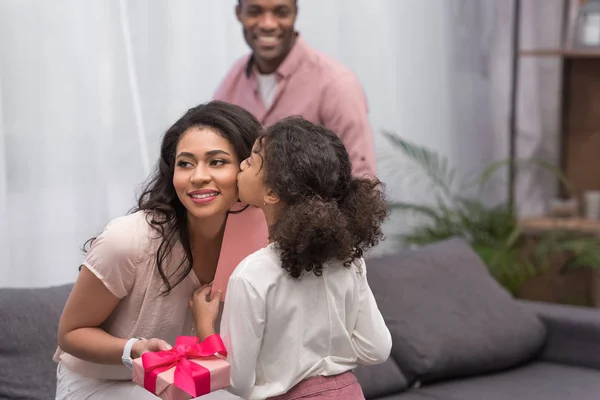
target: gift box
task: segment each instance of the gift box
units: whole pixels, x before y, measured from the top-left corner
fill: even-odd
[[[172,350],[146,353],[133,361],[133,381],[158,397],[165,400],[184,400],[192,399],[229,386],[230,382],[230,365],[225,359],[227,355],[225,347],[219,335],[212,335],[200,343],[196,336],[181,336],[176,339],[176,343]]]

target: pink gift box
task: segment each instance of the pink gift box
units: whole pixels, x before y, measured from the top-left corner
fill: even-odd
[[[230,383],[230,366],[227,361],[214,354],[226,354],[219,335],[213,335],[198,345],[197,337],[178,337],[176,345],[172,350],[153,353],[146,353],[141,357],[133,361],[133,382],[145,388],[160,398],[166,400],[188,400],[228,387]],[[175,376],[179,374],[179,379]],[[178,386],[178,382],[183,385]]]

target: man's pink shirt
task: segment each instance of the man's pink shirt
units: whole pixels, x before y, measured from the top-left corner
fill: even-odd
[[[353,168],[353,175],[360,176],[367,174],[374,177],[376,173],[376,165],[373,136],[368,117],[368,108],[365,94],[361,85],[356,76],[346,67],[332,58],[309,47],[299,35],[292,49],[284,61],[276,71],[277,92],[270,107],[266,109],[259,92],[259,86],[251,55],[244,56],[235,63],[214,94],[213,98],[241,106],[250,112],[265,126],[269,126],[281,119],[290,116],[301,116],[310,121],[324,126],[337,134],[343,141],[349,153]]]

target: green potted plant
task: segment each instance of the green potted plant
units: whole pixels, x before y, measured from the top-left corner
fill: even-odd
[[[556,254],[566,255],[560,270],[564,273],[574,268],[595,268],[600,266],[600,246],[596,238],[581,237],[565,232],[544,234],[532,244],[520,228],[515,211],[507,202],[491,206],[486,204],[476,195],[466,195],[470,189],[479,188],[479,194],[497,170],[509,165],[507,160],[494,163],[485,168],[474,181],[455,182],[456,172],[447,158],[428,149],[410,142],[391,132],[384,132],[384,136],[416,167],[418,172],[428,180],[434,200],[428,203],[390,202],[390,209],[418,216],[418,224],[407,233],[400,235],[400,239],[405,243],[411,245],[424,245],[452,237],[461,237],[471,244],[488,268],[491,274],[512,294],[517,295],[525,283],[534,277],[546,271],[550,260]],[[568,188],[568,183],[560,170],[550,164],[537,160],[516,160],[515,165],[521,168],[538,166],[552,173]]]

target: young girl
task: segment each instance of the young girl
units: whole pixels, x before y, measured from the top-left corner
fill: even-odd
[[[250,157],[242,162],[238,180],[240,199],[263,209],[269,229],[270,244],[246,258],[235,270],[229,281],[221,325],[221,333],[227,348],[231,365],[231,391],[246,399],[364,399],[361,388],[351,371],[359,364],[375,364],[385,362],[391,350],[391,337],[367,282],[367,272],[362,255],[365,250],[376,245],[382,237],[381,226],[388,214],[380,181],[351,177],[351,164],[345,147],[336,135],[324,128],[298,118],[290,118],[277,123],[256,141]],[[192,305],[199,318],[200,338],[213,334],[219,293],[209,298],[210,288],[203,288],[195,293]]]
[[[253,116],[241,108],[223,102],[213,102],[190,109],[164,135],[156,172],[145,188],[133,213],[110,222],[99,237],[93,240],[60,321],[58,336],[59,348],[54,359],[58,362],[56,400],[75,399],[153,399],[157,397],[131,382],[131,360],[145,352],[169,349],[178,335],[191,335],[194,321],[187,305],[195,290],[213,281],[224,238],[225,227],[244,230],[246,235],[256,237],[261,231],[260,226],[234,225],[244,213],[261,212],[254,208],[245,208],[238,204],[237,177],[240,161],[249,156],[251,148],[262,128]],[[248,251],[247,243],[223,250],[231,253],[246,247],[247,251],[239,260],[268,243],[265,232],[262,243]],[[232,398],[228,392],[222,392],[209,398]]]

